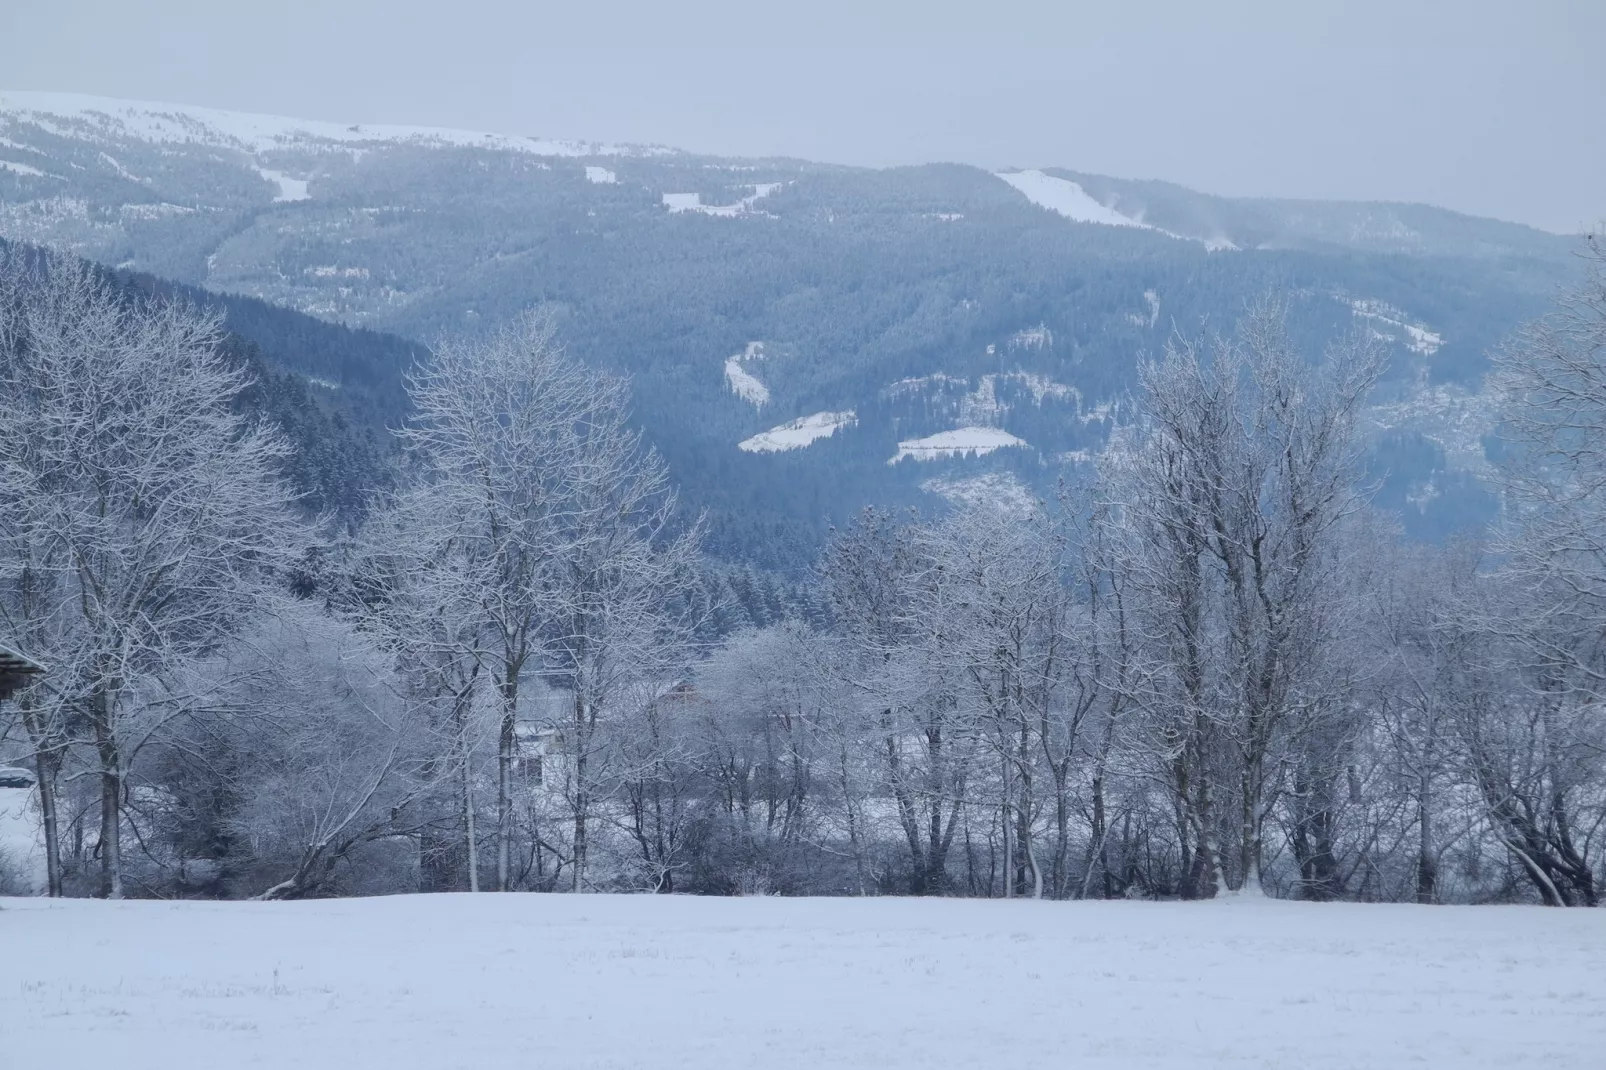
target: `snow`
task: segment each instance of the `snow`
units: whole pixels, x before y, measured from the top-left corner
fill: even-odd
[[[1032,169],[1016,172],[1001,172],[994,175],[1024,195],[1033,203],[1075,221],[1105,225],[1132,227],[1148,230],[1179,240],[1199,241],[1209,252],[1238,250],[1239,246],[1224,236],[1192,237],[1171,232],[1122,213],[1098,201],[1084,190],[1079,183],[1049,175],[1040,170]]]
[[[196,214],[197,208],[162,202],[160,203],[126,204],[119,206],[119,213],[123,218],[148,220],[170,218],[176,216]]]
[[[856,412],[849,410],[841,412],[820,412],[794,420],[753,436],[739,443],[738,447],[745,452],[779,452],[805,447],[817,440],[831,436],[839,428],[856,424]]]
[[[1026,513],[1033,506],[1034,498],[1028,487],[1015,475],[1009,472],[990,472],[975,476],[956,479],[933,478],[923,481],[920,485],[922,490],[942,497],[952,503],[973,506],[990,506],[1008,513],[1017,515]]]
[[[33,784],[35,776],[27,770],[7,767],[0,769],[0,785],[27,783],[28,787],[0,786],[0,895],[9,892],[40,895],[45,891],[46,879],[42,832]],[[5,946],[3,919],[0,919],[0,947]],[[0,1038],[6,1034],[0,1029]]]
[[[754,192],[731,205],[715,206],[702,204],[700,193],[662,193],[662,203],[673,214],[691,212],[720,217],[732,218],[747,215],[768,215],[755,208],[756,203],[782,187],[784,183],[757,183],[751,187]]]
[[[1404,333],[1403,344],[1412,352],[1425,356],[1432,356],[1444,343],[1443,336],[1423,326],[1409,322],[1403,311],[1382,301],[1371,299],[1347,299],[1339,297],[1350,306],[1356,316],[1394,328]],[[1373,328],[1374,337],[1388,341],[1402,341],[1395,334]]]
[[[594,184],[617,184],[617,176],[614,171],[600,166],[589,165],[585,166],[585,174],[588,181]]]
[[[1007,339],[1006,344],[1007,349],[1042,349],[1052,344],[1053,338],[1052,331],[1045,325],[1041,324],[1035,327],[1021,330],[1016,332]]]
[[[1041,171],[1033,169],[1012,173],[1000,173],[996,176],[1026,196],[1031,202],[1075,221],[1115,226],[1126,226],[1153,229],[1146,224],[1118,212],[1098,202],[1076,182],[1048,175]]]
[[[978,426],[954,429],[919,439],[900,441],[898,452],[887,464],[894,464],[906,458],[924,461],[969,455],[981,456],[1001,448],[1027,446],[1026,442],[999,428]]]
[[[427,126],[348,124],[223,110],[182,104],[136,101],[68,93],[0,91],[0,113],[16,116],[57,133],[139,140],[156,143],[197,142],[257,153],[295,147],[312,147],[317,144],[358,145],[387,142],[450,147],[469,147],[552,156],[655,155],[671,151],[656,147],[623,146],[544,139]]]
[[[764,342],[748,342],[743,352],[727,358],[725,364],[725,374],[728,385],[741,398],[752,403],[758,408],[762,408],[770,399],[770,392],[763,383],[743,367],[744,362],[761,360],[765,357]]]
[[[21,175],[33,177],[46,177],[57,178],[57,177],[32,166],[8,160],[0,160],[0,169],[8,170]]]
[[[905,396],[921,392],[932,388],[941,389],[953,387],[968,387],[969,379],[952,376],[941,372],[926,376],[907,378],[895,381],[883,389],[883,395],[891,397]]]
[[[741,366],[741,362],[736,358],[729,358],[725,364],[725,373],[728,384],[738,396],[760,408],[770,400],[769,389],[759,380]]]
[[[280,191],[272,198],[276,202],[286,202],[306,200],[310,198],[307,181],[292,178],[280,171],[265,169],[258,167],[257,172],[265,179],[278,185]]]
[[[1606,1037],[1606,911],[1510,907],[1431,907],[1243,901],[1185,903],[487,895],[270,903],[6,901],[0,914],[7,961],[0,1016],[6,1065],[168,1070],[185,1065],[403,1070],[416,1067],[529,1066],[719,1070],[924,1069],[1000,1066],[1164,1070],[1339,1070],[1415,1066],[1453,1070],[1597,1065]]]

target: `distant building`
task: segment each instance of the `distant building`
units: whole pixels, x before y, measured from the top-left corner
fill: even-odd
[[[35,677],[44,673],[44,666],[0,643],[0,700],[9,699],[14,691],[24,686]]]
[[[0,766],[0,895],[14,894],[28,895],[45,894],[47,887],[43,834],[35,774],[26,768]],[[44,666],[0,643],[0,700],[10,699],[13,693],[44,673]]]

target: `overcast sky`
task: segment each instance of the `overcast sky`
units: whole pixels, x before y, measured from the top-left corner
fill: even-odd
[[[1059,166],[1135,178],[1161,178],[1223,194],[1421,201],[1568,232],[1606,221],[1606,3],[1601,0],[1427,0],[1283,2],[926,0],[799,0],[786,4],[634,0],[445,0],[279,0],[257,4],[171,0],[0,0],[0,88],[72,91],[354,122],[402,122],[583,139],[661,143],[710,153],[789,156],[874,166],[956,159],[991,167]]]

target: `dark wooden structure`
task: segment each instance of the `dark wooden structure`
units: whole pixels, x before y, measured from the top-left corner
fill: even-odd
[[[44,673],[44,666],[0,643],[0,701],[10,698],[13,691],[27,684],[32,678]]]

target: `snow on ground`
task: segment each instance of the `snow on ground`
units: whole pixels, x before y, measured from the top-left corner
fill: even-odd
[[[196,214],[198,210],[193,207],[177,205],[165,202],[160,203],[126,204],[119,206],[119,215],[126,220],[136,219],[145,220],[168,218],[175,216]]]
[[[357,144],[384,142],[480,148],[554,156],[621,155],[659,154],[671,151],[655,147],[621,146],[554,140],[422,126],[348,124],[230,111],[180,104],[137,101],[67,93],[0,91],[0,114],[9,114],[63,135],[129,139],[158,143],[199,142],[256,153],[316,143]]]
[[[585,169],[585,174],[588,181],[594,184],[617,184],[617,176],[615,172],[604,167],[588,165]]]
[[[55,178],[60,176],[52,175],[32,166],[9,160],[0,160],[0,169],[8,170],[21,175],[32,177],[48,177]]]
[[[1372,405],[1364,413],[1371,430],[1378,434],[1399,430],[1415,430],[1444,449],[1447,464],[1452,470],[1469,472],[1481,476],[1490,474],[1491,466],[1484,444],[1486,437],[1497,429],[1501,404],[1498,395],[1486,388],[1474,392],[1455,384],[1438,384],[1413,390],[1401,400]]]
[[[1174,233],[1122,213],[1098,201],[1084,190],[1077,182],[1048,175],[1039,170],[1033,169],[1010,173],[996,172],[995,176],[1025,195],[1031,202],[1075,221],[1108,225],[1137,227],[1180,240],[1199,241],[1210,252],[1237,250],[1238,246],[1225,236],[1191,237]]]
[[[45,860],[34,775],[30,770],[14,767],[0,767],[0,895],[10,893],[31,894],[42,893],[46,886]],[[0,920],[0,950],[5,946],[4,923]],[[0,1039],[0,1051],[4,1040]]]
[[[900,441],[897,454],[888,461],[889,466],[907,458],[923,461],[968,455],[981,456],[1000,448],[1027,446],[1026,442],[997,427],[976,426],[960,428],[942,432],[924,438]]]
[[[662,204],[668,208],[671,214],[690,212],[729,218],[753,214],[766,215],[754,206],[758,201],[770,195],[785,183],[754,183],[753,193],[738,200],[735,204],[718,206],[702,204],[700,193],[662,193]]]
[[[762,360],[765,355],[764,342],[753,341],[747,343],[742,353],[729,356],[725,362],[725,377],[730,388],[741,398],[752,403],[760,410],[770,399],[770,392],[765,384],[744,368],[744,363]]]
[[[1022,193],[1033,203],[1076,221],[1117,226],[1126,226],[1155,229],[1104,205],[1093,198],[1076,182],[1048,175],[1039,170],[1032,169],[1013,173],[1000,173],[996,176]]]
[[[725,364],[725,375],[729,386],[738,396],[760,408],[770,400],[769,389],[758,379],[742,367],[742,362],[736,358],[728,358]]]
[[[276,202],[285,202],[306,200],[310,198],[307,181],[291,178],[283,172],[258,167],[257,172],[265,179],[278,185],[280,191],[272,198]]]
[[[992,472],[966,478],[934,478],[923,481],[920,485],[922,490],[939,496],[956,505],[976,506],[988,506],[1013,514],[1025,514],[1033,505],[1034,497],[1030,490],[1013,472]]]
[[[740,449],[747,452],[779,452],[805,447],[819,439],[831,436],[839,428],[856,424],[856,413],[850,410],[842,412],[820,412],[794,420],[748,438],[737,444]]]
[[[1339,297],[1349,305],[1356,316],[1403,332],[1405,336],[1403,343],[1409,350],[1423,356],[1430,356],[1445,344],[1442,335],[1423,326],[1409,322],[1403,311],[1382,301],[1371,299],[1348,299]],[[1374,328],[1374,335],[1384,341],[1402,341],[1395,334]]]
[[[1253,902],[1174,903],[485,895],[269,904],[8,900],[0,910],[6,976],[0,982],[0,1044],[6,1065],[163,1070],[191,1066],[380,1070],[532,1066],[675,1070],[965,1069],[982,1066],[1181,1070],[1354,1070],[1405,1067],[1451,1070],[1597,1065],[1606,1040],[1606,911]]]

